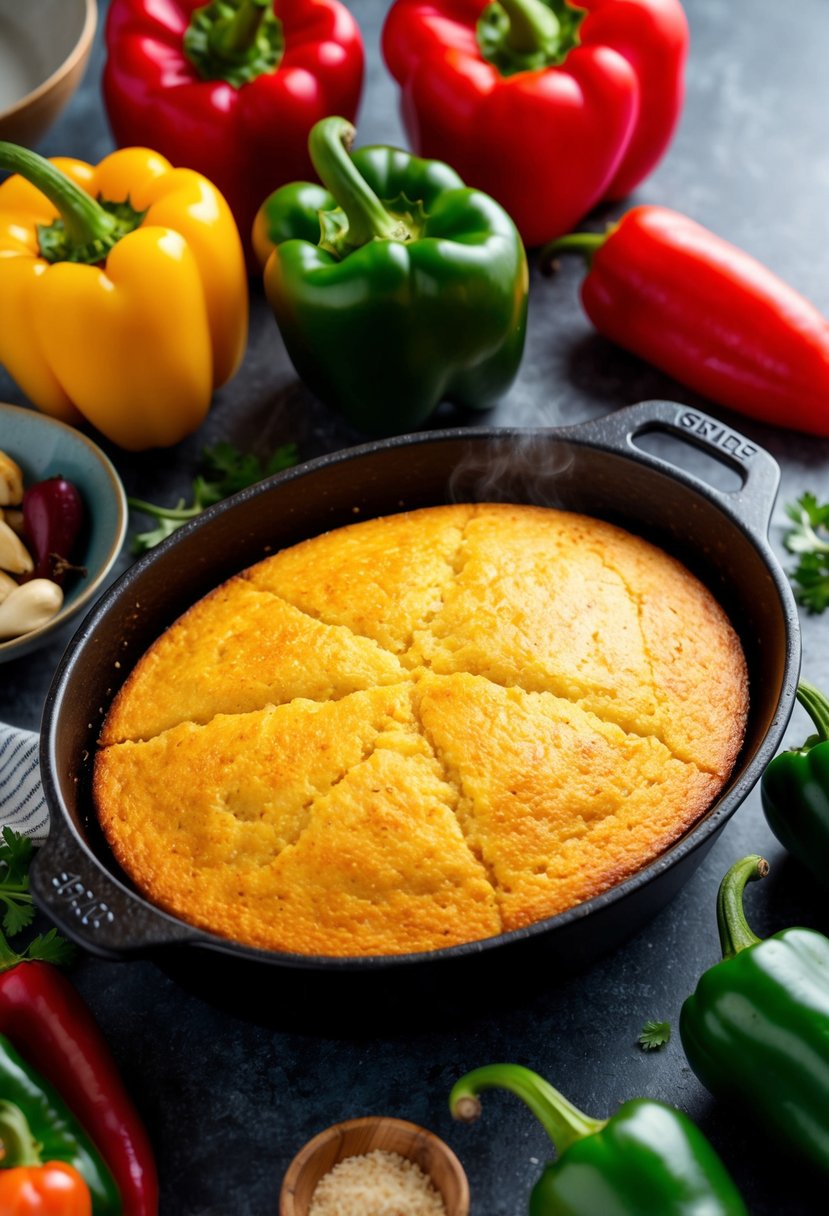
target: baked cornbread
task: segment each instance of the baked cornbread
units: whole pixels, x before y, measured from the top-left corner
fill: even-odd
[[[659,855],[703,814],[724,785],[742,743],[748,706],[747,670],[737,635],[711,593],[677,561],[653,545],[605,522],[565,511],[508,504],[459,504],[397,514],[332,531],[274,555],[229,580],[186,612],[149,648],[118,694],[103,725],[94,773],[94,798],[101,825],[119,863],[150,900],[188,922],[249,945],[303,954],[342,956],[419,952],[492,936],[552,915],[598,894]]]

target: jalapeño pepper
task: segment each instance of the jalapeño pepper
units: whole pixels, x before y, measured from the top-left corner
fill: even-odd
[[[826,886],[829,874],[829,701],[823,693],[802,680],[797,687],[797,698],[809,714],[816,728],[816,733],[805,740],[801,747],[783,752],[771,761],[761,779],[762,806],[769,825],[780,842]]]
[[[769,1132],[824,1169],[829,1171],[829,938],[806,928],[788,928],[763,941],[749,929],[743,907],[743,894],[746,883],[766,876],[769,863],[754,854],[737,861],[724,877],[718,893],[717,918],[724,959],[703,973],[695,993],[684,1002],[680,1018],[680,1033],[687,1058],[695,1074],[712,1093],[739,1103],[740,1109],[750,1111]]]
[[[531,1192],[528,1216],[597,1216],[611,1213],[615,1216],[747,1216],[747,1211],[733,1181],[708,1140],[687,1116],[662,1102],[635,1098],[624,1103],[610,1119],[588,1118],[540,1076],[520,1065],[496,1064],[473,1070],[457,1082],[450,1093],[450,1108],[455,1117],[468,1122],[480,1114],[479,1090],[501,1086],[520,1096],[538,1118],[557,1147],[558,1159],[547,1166]]]
[[[394,147],[379,146],[349,151],[355,130],[344,118],[330,117],[313,126],[309,139],[310,156],[325,189],[300,182],[281,188],[265,201],[254,226],[254,246],[264,265],[264,287],[296,371],[322,401],[340,410],[356,426],[375,435],[402,432],[420,425],[443,399],[474,408],[488,407],[510,386],[517,372],[524,346],[528,277],[525,251],[513,221],[494,200],[477,190],[467,189],[452,168],[438,161],[422,160]]]
[[[35,1072],[6,1039],[0,1035],[0,1169],[13,1169],[63,1161],[84,1179],[91,1195],[93,1216],[120,1216],[124,1209],[116,1184],[105,1164],[85,1131],[49,1084]]]

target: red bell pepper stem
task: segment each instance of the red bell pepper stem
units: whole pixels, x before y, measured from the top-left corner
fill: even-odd
[[[742,950],[759,943],[761,939],[756,936],[748,925],[743,904],[743,894],[747,882],[762,879],[768,874],[769,867],[767,861],[757,855],[750,855],[736,862],[724,877],[718,890],[716,912],[723,958],[731,958]]]
[[[517,53],[524,54],[547,50],[557,42],[560,30],[560,23],[553,10],[540,0],[497,0],[508,17],[508,30],[506,38],[508,46]]]
[[[8,1037],[36,1070],[52,1084],[82,1124],[112,1172],[123,1199],[124,1216],[158,1216],[158,1184],[153,1154],[145,1129],[125,1089],[113,1057],[89,1009],[70,982],[52,964],[36,961],[24,961],[8,966],[11,953],[3,940],[0,952],[0,1032]]]
[[[559,253],[573,253],[581,255],[588,267],[592,264],[593,255],[604,245],[610,230],[604,234],[582,233],[573,233],[562,236],[544,246],[539,255],[539,261],[542,271],[551,272]]]
[[[272,0],[241,0],[240,4],[233,14],[224,21],[216,23],[212,28],[209,39],[210,50],[219,58],[235,59],[253,47],[258,36],[267,12],[272,8]]]

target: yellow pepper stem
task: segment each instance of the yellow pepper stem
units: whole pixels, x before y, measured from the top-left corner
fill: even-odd
[[[66,261],[93,263],[101,261],[122,236],[137,226],[141,217],[131,209],[122,205],[115,211],[109,211],[46,159],[31,150],[6,141],[0,141],[0,168],[22,176],[44,194],[59,212],[60,218],[51,225],[37,228],[42,257],[51,262]]]

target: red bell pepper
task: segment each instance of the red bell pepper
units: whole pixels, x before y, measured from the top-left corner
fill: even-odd
[[[89,1010],[73,986],[53,964],[37,961],[19,961],[0,933],[0,1034],[6,1035],[40,1074],[52,1084],[82,1125],[110,1169],[121,1194],[124,1216],[156,1216],[158,1208],[158,1183],[152,1150],[145,1130],[120,1077],[110,1051]],[[59,1210],[43,1206],[43,1212]]]
[[[113,135],[120,146],[141,145],[155,149],[176,165],[197,170],[217,186],[230,205],[254,270],[250,246],[251,227],[258,207],[273,190],[287,182],[307,178],[313,173],[307,149],[308,132],[319,119],[335,112],[354,119],[360,98],[363,74],[363,44],[356,22],[340,0],[279,0],[277,17],[271,0],[214,0],[206,5],[200,0],[112,0],[106,24],[107,57],[102,86]]]
[[[640,206],[629,211],[605,234],[574,234],[555,240],[541,255],[545,261],[569,250],[583,254],[591,267],[580,289],[587,316],[603,335],[712,401],[762,422],[829,437],[829,323],[816,307],[753,257],[682,214],[657,206]]]
[[[688,28],[680,0],[582,0],[578,8],[564,0],[394,0],[383,29],[383,52],[389,69],[402,87],[402,118],[412,145],[420,155],[449,162],[466,182],[495,197],[512,216],[526,244],[534,246],[570,230],[599,200],[624,196],[657,164],[671,138],[683,104]]]

